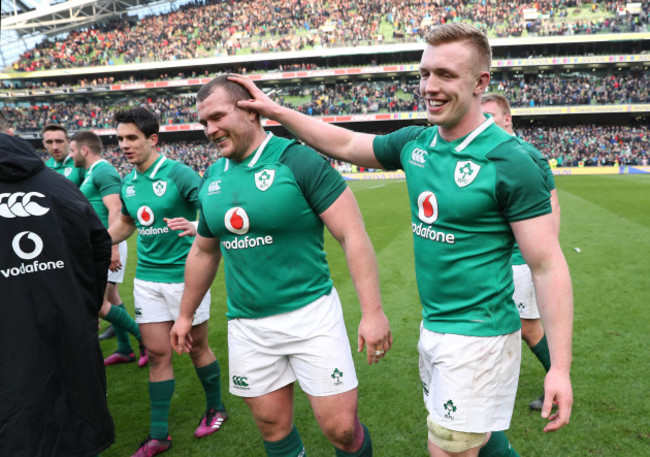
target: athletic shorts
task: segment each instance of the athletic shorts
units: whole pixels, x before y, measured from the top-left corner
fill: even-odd
[[[120,260],[122,266],[119,270],[114,272],[109,269],[108,274],[107,281],[110,282],[120,284],[123,282],[124,274],[126,268],[126,264],[128,251],[127,241],[121,241],[118,245]]]
[[[176,321],[180,312],[180,306],[184,288],[184,283],[161,283],[145,281],[136,278],[134,281],[134,287],[133,291],[134,297],[135,319],[136,323],[140,324]],[[193,326],[200,324],[209,319],[210,305],[210,292],[208,291],[194,315]]]
[[[303,391],[312,396],[326,396],[346,392],[356,388],[358,384],[349,341],[337,292],[333,288],[331,293],[295,311],[257,319],[233,319],[228,322],[228,332],[230,391],[233,395],[244,397],[258,397],[298,381]]]
[[[535,291],[530,268],[525,264],[520,265],[513,265],[513,279],[515,287],[513,298],[518,309],[521,319],[539,319],[540,317],[536,299]]]
[[[433,332],[425,329],[421,323],[418,347],[419,355],[419,368],[423,389],[424,402],[430,415],[437,424],[452,430],[476,433],[505,430],[509,428],[514,406],[519,375],[521,351],[521,339],[519,330],[510,334],[492,337],[477,337]]]

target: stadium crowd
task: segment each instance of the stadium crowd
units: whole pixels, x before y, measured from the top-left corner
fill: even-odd
[[[629,73],[608,75],[586,73],[573,73],[569,75],[541,75],[534,77],[502,74],[498,74],[492,82],[492,91],[504,94],[514,107],[575,105],[650,103],[650,81],[646,75]],[[418,92],[418,80],[410,79],[403,82],[385,80],[315,83],[307,81],[300,85],[283,86],[272,97],[279,103],[310,115],[366,114],[370,113],[420,111],[425,110]],[[69,101],[28,105],[24,104],[7,105],[6,109],[17,121],[21,131],[39,130],[49,122],[61,123],[77,129],[90,128],[111,128],[113,110],[127,106],[142,105],[157,113],[163,124],[196,123],[196,101],[193,94],[140,97],[116,98],[112,100],[71,98]]]
[[[589,124],[585,125],[554,127],[527,126],[515,129],[518,136],[536,146],[548,159],[557,159],[557,165],[566,167],[577,166],[648,165],[650,158],[650,137],[646,128],[625,126],[609,126]],[[186,164],[201,174],[219,157],[216,149],[206,140],[163,142],[159,146],[160,153]],[[128,163],[116,144],[106,144],[103,153],[105,159],[115,166],[122,176],[130,172],[132,166]],[[353,172],[359,170],[347,164],[331,160],[333,166],[342,172]],[[44,149],[41,154],[45,160],[49,157]]]
[[[626,9],[627,2],[621,0],[592,2],[591,9],[600,14],[586,20],[584,15],[570,15],[583,3],[575,0],[540,0],[533,3],[525,0],[515,0],[508,2],[471,2],[456,0],[439,3],[426,0],[411,0],[398,3],[388,0],[292,2],[288,0],[241,1],[197,0],[167,14],[153,15],[139,19],[131,16],[72,32],[64,38],[56,41],[47,40],[22,54],[13,65],[13,70],[24,72],[48,69],[201,58],[247,53],[293,51],[319,46],[323,47],[380,43],[398,40],[418,41],[430,27],[457,20],[473,23],[493,36],[553,35],[591,34],[605,32],[615,33],[646,30],[649,0],[641,1],[642,14],[632,15]],[[524,20],[524,9],[536,7],[539,15],[534,19]]]

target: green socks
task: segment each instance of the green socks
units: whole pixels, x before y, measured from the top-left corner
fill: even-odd
[[[487,443],[480,450],[478,456],[481,457],[520,457],[518,453],[512,448],[504,432],[500,431],[498,432],[492,432],[491,436]]]
[[[289,434],[284,438],[278,441],[270,442],[264,440],[264,446],[268,457],[306,457],[305,449],[298,431],[295,424]]]
[[[545,333],[541,340],[533,347],[530,349],[539,360],[542,364],[546,372],[550,371],[551,363],[550,354]]]
[[[151,408],[150,431],[150,437],[157,439],[166,439],[168,435],[168,419],[171,400],[175,387],[175,379],[159,382],[149,382],[149,391]]]
[[[197,374],[203,386],[206,397],[206,410],[212,409],[221,410],[225,410],[221,397],[220,370],[220,365],[216,359],[214,362],[206,366],[199,368],[195,368]]]
[[[127,312],[123,304],[118,306],[112,304],[110,310],[104,318],[113,325],[118,343],[117,352],[129,355],[133,350],[130,343],[129,337],[129,333],[133,334],[140,344],[142,339],[137,325]]]
[[[364,438],[363,443],[360,449],[355,452],[346,452],[342,450],[335,447],[336,455],[338,457],[372,457],[373,454],[371,438],[368,430],[366,426],[362,424],[364,434]]]

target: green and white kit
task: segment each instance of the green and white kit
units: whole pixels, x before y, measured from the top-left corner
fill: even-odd
[[[138,234],[137,249],[138,259],[135,278],[145,281],[164,283],[183,283],[186,257],[193,241],[193,237],[179,237],[177,231],[173,231],[168,228],[164,218],[183,217],[190,221],[196,220],[198,204],[198,189],[200,185],[200,177],[190,167],[161,155],[144,173],[140,173],[135,169],[124,178],[121,190],[122,212],[134,219]]]
[[[387,169],[403,169],[406,175],[412,217],[411,226],[413,233],[417,284],[423,308],[423,322],[426,329],[434,332],[478,336],[493,336],[511,333],[520,328],[520,320],[512,298],[513,289],[511,261],[514,239],[510,223],[551,213],[550,196],[539,169],[514,138],[495,125],[491,116],[473,132],[452,142],[445,141],[438,133],[438,127],[408,127],[387,135],[375,137],[373,147],[377,159]]]
[[[225,275],[228,298],[228,318],[259,318],[296,310],[329,293],[333,287],[323,247],[324,224],[319,216],[339,197],[346,187],[345,182],[326,160],[312,150],[293,141],[268,135],[264,143],[252,154],[240,163],[222,158],[205,171],[199,197],[201,209],[198,232],[203,237],[218,237],[225,262]]]
[[[45,163],[45,165],[60,174],[61,174],[73,182],[79,187],[84,178],[84,169],[80,167],[75,167],[72,157],[68,155],[63,161],[59,162],[55,161],[54,157],[50,157]]]

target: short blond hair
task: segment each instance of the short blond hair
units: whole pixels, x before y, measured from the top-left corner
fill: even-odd
[[[497,104],[504,114],[511,115],[511,109],[508,101],[505,96],[495,93],[490,93],[482,95],[481,105],[485,104],[489,102],[493,102]]]
[[[475,51],[482,65],[482,70],[489,72],[491,67],[492,55],[491,48],[487,36],[480,30],[474,26],[464,23],[448,23],[432,28],[427,35],[425,39],[427,44],[433,46],[457,42],[463,42],[469,44]]]

